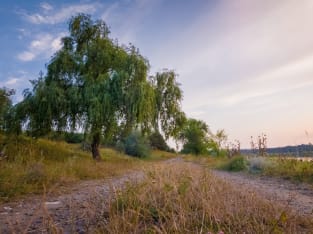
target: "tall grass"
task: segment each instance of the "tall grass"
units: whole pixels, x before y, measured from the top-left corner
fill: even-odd
[[[220,232],[229,233],[298,233],[309,230],[313,227],[312,221],[299,217],[294,214],[287,208],[276,205],[262,199],[256,194],[244,191],[214,177],[209,171],[197,166],[184,163],[177,163],[173,164],[156,166],[154,169],[147,171],[147,178],[143,182],[129,185],[126,189],[115,193],[115,198],[110,202],[108,214],[98,223],[99,227],[97,231],[101,233],[214,233]]]
[[[294,159],[290,159],[281,157],[279,158],[272,158],[266,159],[268,163],[262,168],[262,172],[264,175],[280,177],[296,181],[311,183],[313,184],[313,161],[301,161]]]
[[[121,174],[131,170],[141,168],[142,162],[138,159],[124,155],[112,149],[105,148],[101,149],[102,161],[96,162],[92,159],[90,153],[82,150],[79,144],[68,144],[64,142],[56,142],[43,139],[34,139],[22,136],[11,138],[0,136],[0,143],[2,147],[2,151],[4,156],[0,162],[0,202],[7,201],[25,194],[36,193],[41,193],[45,190],[54,189],[63,185],[69,185],[74,182],[85,179],[101,179]]]
[[[189,156],[185,156],[186,160],[198,163],[212,169],[220,169],[233,172],[238,171],[244,171],[249,173],[258,174],[269,176],[278,177],[299,182],[304,182],[313,184],[313,161],[300,161],[300,160],[283,157],[264,157],[260,156],[256,157],[238,156],[230,158],[222,157],[203,156],[201,157]]]

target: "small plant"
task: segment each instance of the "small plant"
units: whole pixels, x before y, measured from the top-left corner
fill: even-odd
[[[242,156],[235,156],[237,157],[233,157],[232,159],[222,166],[222,169],[235,172],[239,171],[243,171],[247,169],[248,167],[248,162],[246,158]]]
[[[258,155],[261,156],[266,156],[267,154],[266,149],[267,151],[267,135],[263,133],[259,136],[258,135],[258,140],[256,144],[254,141],[253,136],[251,136],[251,142],[250,140],[251,150],[254,155],[255,154],[258,152]]]
[[[249,167],[249,171],[252,173],[260,173],[265,171],[263,170],[268,170],[268,169],[273,167],[274,165],[275,164],[267,159],[269,158],[259,157],[252,157],[248,159]]]
[[[237,156],[241,154],[241,148],[239,140],[235,140],[234,144],[233,142],[231,142],[229,143],[226,148],[226,153],[228,157],[229,158],[233,158],[231,157]]]

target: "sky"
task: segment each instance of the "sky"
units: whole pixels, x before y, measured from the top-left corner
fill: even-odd
[[[313,142],[313,0],[296,0],[192,0],[103,0],[59,1],[12,0],[0,2],[0,87],[15,88],[14,102],[22,101],[22,90],[31,87],[29,80],[37,79],[40,71],[46,72],[46,65],[57,50],[61,48],[60,39],[68,34],[68,22],[70,17],[78,13],[88,13],[95,19],[102,19],[109,25],[111,32],[110,37],[116,39],[123,44],[133,43],[149,61],[151,66],[151,74],[166,68],[175,70],[184,95],[182,107],[187,116],[205,121],[213,132],[223,128],[228,135],[230,141],[239,140],[243,148],[250,148],[250,136],[256,137],[262,133],[268,134],[268,147],[291,145]]]

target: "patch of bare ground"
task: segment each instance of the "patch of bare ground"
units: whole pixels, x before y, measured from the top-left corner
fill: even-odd
[[[112,191],[120,190],[125,185],[131,181],[134,182],[142,179],[144,175],[142,171],[136,171],[122,176],[109,179],[84,181],[76,184],[70,188],[66,188],[66,193],[57,195],[47,194],[43,196],[29,196],[28,198],[14,202],[7,203],[0,205],[0,233],[86,233],[91,232],[91,227],[96,225],[97,216],[104,215],[106,203],[110,198]]]
[[[309,216],[313,217],[313,186],[309,184],[292,182],[281,178],[270,177],[266,176],[260,176],[239,172],[229,172],[213,170],[212,173],[219,178],[229,182],[236,187],[252,192],[256,193],[268,200],[274,203],[279,203],[283,205],[287,206],[300,215]]]

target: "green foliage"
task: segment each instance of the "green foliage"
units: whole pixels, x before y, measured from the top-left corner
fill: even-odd
[[[269,158],[267,159],[268,163],[264,165],[262,172],[264,175],[281,177],[287,179],[304,182],[311,183],[313,183],[313,161],[303,161],[295,159],[280,157],[282,158]]]
[[[84,139],[84,135],[81,133],[66,132],[65,134],[65,138],[64,140],[68,143],[83,143]]]
[[[4,88],[0,88],[0,130],[5,131],[7,131],[9,126],[10,114],[10,113],[12,106],[12,102],[10,98],[10,96],[14,95],[15,93],[15,92],[12,88],[11,90]]]
[[[248,169],[248,163],[247,159],[243,156],[236,156],[231,159],[222,166],[222,169],[234,172],[243,171]]]
[[[158,72],[155,76],[151,78],[155,93],[155,108],[154,127],[157,131],[160,125],[162,130],[167,138],[171,136],[175,138],[178,138],[180,132],[186,120],[185,114],[181,109],[182,91],[179,86],[181,85],[176,81],[177,74],[173,71],[167,70],[162,71],[164,72]]]
[[[148,77],[149,63],[140,53],[138,49],[132,45],[122,46],[115,41],[109,38],[109,30],[106,24],[101,20],[93,21],[89,15],[80,14],[71,18],[69,25],[69,36],[62,38],[62,47],[52,58],[47,67],[47,75],[41,74],[37,80],[32,81],[33,91],[26,90],[24,94],[24,100],[15,107],[22,126],[26,125],[33,136],[40,136],[48,134],[52,131],[73,131],[77,129],[83,129],[85,134],[90,136],[92,153],[95,160],[100,158],[99,146],[101,142],[107,143],[117,139],[124,139],[133,129],[140,129],[144,132],[149,132],[151,128],[158,129],[159,123],[166,136],[176,136],[178,131],[184,120],[184,114],[181,110],[180,103],[182,96],[182,92],[176,80],[176,74],[172,71],[164,71],[149,79]]]
[[[133,131],[125,140],[125,146],[124,144],[125,153],[129,155],[141,158],[148,157],[150,153],[149,143],[147,139],[139,132],[137,131]]]
[[[203,154],[208,154],[209,138],[210,131],[208,125],[204,122],[200,120],[192,119],[188,119],[185,125],[180,134],[180,138],[183,143],[183,146],[182,153],[189,154],[194,154],[198,155]]]
[[[169,147],[166,142],[162,135],[158,132],[156,132],[152,133],[149,137],[150,145],[153,149],[163,150],[164,151],[169,151]]]

